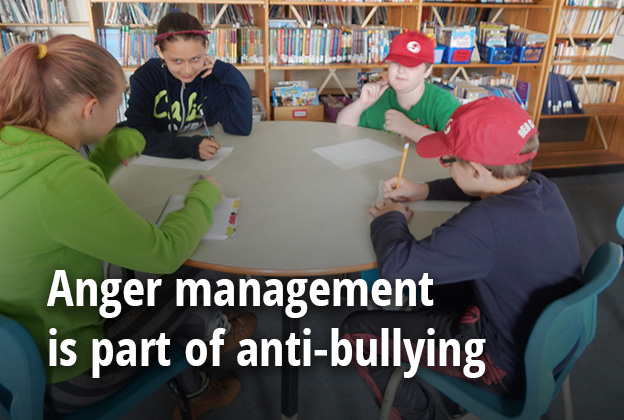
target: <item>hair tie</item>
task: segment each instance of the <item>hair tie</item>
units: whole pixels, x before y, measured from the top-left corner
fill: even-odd
[[[38,53],[37,57],[40,61],[42,59],[46,56],[47,52],[47,46],[44,44],[38,44]]]

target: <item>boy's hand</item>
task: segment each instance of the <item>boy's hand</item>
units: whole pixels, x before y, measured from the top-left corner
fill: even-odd
[[[221,147],[220,145],[212,135],[203,139],[199,146],[199,155],[202,160],[209,160],[213,158]]]
[[[365,84],[362,88],[359,99],[363,105],[369,106],[376,102],[383,94],[390,85],[386,82],[375,82]]]
[[[411,138],[410,134],[412,133],[415,123],[410,120],[407,116],[398,110],[390,109],[385,112],[385,122],[384,127],[387,131],[391,131],[397,133],[406,137]]]
[[[206,54],[204,57],[204,66],[202,70],[204,72],[201,74],[201,78],[204,78],[210,75],[214,66],[216,59]]]
[[[398,180],[398,176],[394,176],[385,181],[382,187],[385,199],[399,202],[423,200],[426,199],[429,193],[429,188],[427,183],[419,183],[403,178],[398,189],[396,189],[396,184]]]
[[[385,202],[375,202],[372,207],[369,208],[368,212],[375,218],[386,213],[393,211],[398,211],[405,216],[406,222],[410,221],[413,215],[413,211],[409,209],[406,205],[398,202],[393,202],[392,200],[386,199]]]

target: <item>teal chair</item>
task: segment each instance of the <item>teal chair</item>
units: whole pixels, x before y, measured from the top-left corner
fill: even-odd
[[[417,377],[429,384],[468,411],[485,420],[508,419],[537,420],[546,412],[553,398],[563,386],[564,412],[566,419],[572,419],[571,395],[569,389],[568,376],[574,364],[595,336],[597,311],[597,295],[611,284],[617,275],[622,264],[622,246],[610,242],[602,245],[594,252],[583,273],[583,286],[572,293],[553,302],[546,307],[534,325],[525,352],[526,391],[523,399],[515,400],[507,399],[476,387],[459,379],[441,374],[422,366],[418,368]],[[394,376],[395,387],[391,387],[392,377],[387,387],[380,418],[387,418],[398,382],[395,377],[403,374],[398,368]]]
[[[182,346],[172,342],[168,349],[167,357],[171,362],[170,366],[164,367],[159,365],[147,367],[127,386],[104,401],[77,412],[66,415],[44,416],[43,406],[46,381],[44,366],[35,341],[24,326],[12,319],[0,314],[0,420],[50,420],[54,419],[73,420],[96,419],[117,420],[163,385],[169,382],[185,419],[190,419],[190,410],[186,398],[180,390],[174,377],[190,366],[187,361]]]
[[[616,229],[620,237],[624,238],[624,208],[623,206],[619,213],[616,220]]]

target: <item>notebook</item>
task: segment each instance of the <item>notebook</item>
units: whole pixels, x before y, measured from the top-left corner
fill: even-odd
[[[226,239],[232,236],[236,232],[240,199],[238,198],[225,198],[215,208],[213,212],[213,222],[210,229],[202,239],[212,240],[219,239]],[[168,199],[162,212],[156,223],[159,227],[167,214],[173,211],[178,210],[184,207],[184,195],[172,195]]]

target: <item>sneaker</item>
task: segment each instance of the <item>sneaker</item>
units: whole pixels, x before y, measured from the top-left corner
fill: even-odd
[[[231,313],[225,313],[228,317],[231,327],[230,331],[224,338],[224,344],[221,349],[220,353],[223,354],[239,347],[241,340],[250,338],[255,330],[257,323],[257,317],[252,313],[246,313],[239,315]]]
[[[207,390],[205,392],[189,401],[192,419],[199,419],[204,413],[217,407],[226,405],[235,399],[241,390],[242,384],[240,380],[234,376],[224,377],[217,379],[211,377]],[[172,416],[172,420],[181,420],[181,414],[179,406],[176,406]]]

